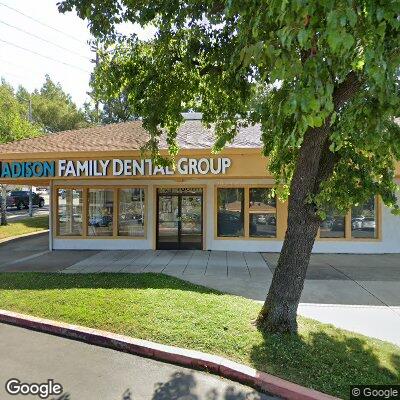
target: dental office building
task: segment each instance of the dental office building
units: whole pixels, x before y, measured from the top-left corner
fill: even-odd
[[[155,166],[150,159],[142,159],[140,149],[150,137],[139,121],[129,122],[62,132],[0,145],[0,183],[19,185],[50,186],[50,223],[49,243],[51,249],[190,249],[279,252],[285,235],[287,220],[287,204],[275,198],[271,189],[274,183],[273,177],[268,171],[268,160],[261,155],[260,128],[256,126],[242,128],[233,142],[217,155],[211,153],[214,137],[212,130],[205,129],[199,119],[187,119],[180,129],[177,137],[181,150],[176,159],[176,169]],[[377,197],[364,204],[354,207],[346,216],[330,215],[321,225],[313,252],[342,253],[400,253],[400,217],[393,216]],[[166,141],[162,137],[159,147],[166,153]],[[395,177],[400,183],[400,167]]]

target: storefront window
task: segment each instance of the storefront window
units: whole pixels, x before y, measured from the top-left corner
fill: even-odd
[[[119,192],[119,205],[118,228],[118,236],[143,237],[144,235],[145,207],[145,196],[144,189],[138,188],[131,188],[129,189],[121,189]]]
[[[320,238],[345,238],[345,217],[339,214],[334,210],[329,210],[325,220],[321,222],[320,227]]]
[[[276,237],[276,224],[277,220],[276,209],[276,199],[271,188],[251,188],[249,191],[249,231],[250,237]]]
[[[244,188],[217,188],[217,208],[218,212],[217,219],[217,237],[236,237],[243,236],[244,232]]]
[[[113,210],[114,206],[113,202],[114,192],[113,190],[97,189],[89,189],[89,194],[88,226],[88,236],[113,236]]]
[[[82,190],[68,189],[60,189],[57,191],[58,211],[58,230],[57,234],[61,236],[82,236],[82,221],[83,199],[83,194]]]
[[[351,221],[352,235],[353,238],[376,238],[377,234],[376,225],[376,215],[375,198],[371,198],[367,203],[362,205],[356,206],[352,208],[352,217]]]

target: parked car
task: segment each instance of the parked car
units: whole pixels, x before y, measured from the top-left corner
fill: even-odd
[[[239,213],[224,210],[218,211],[218,234],[223,236],[236,235],[242,229],[243,225],[243,221]]]
[[[29,191],[11,191],[7,198],[7,207],[15,207],[19,210],[22,210],[24,208],[29,208]],[[45,204],[44,198],[40,196],[36,193],[32,191],[32,202],[33,206],[38,206],[39,208],[43,208]]]
[[[330,231],[344,231],[345,227],[344,226],[344,218],[337,218],[332,221],[330,229],[332,230]]]
[[[259,224],[263,224],[264,226],[267,222],[267,217],[265,215],[261,214],[257,216],[257,223]]]
[[[354,230],[358,229],[362,229],[362,225],[364,218],[365,217],[357,217],[352,219],[352,229]]]
[[[372,217],[367,217],[363,219],[361,229],[364,230],[375,230],[376,225],[375,223],[375,219]]]
[[[113,220],[111,215],[105,215],[103,216],[93,216],[93,217],[89,219],[89,226],[100,227],[107,227],[113,224]]]
[[[48,188],[42,187],[37,187],[36,189],[36,193],[39,195],[47,195],[48,193]]]

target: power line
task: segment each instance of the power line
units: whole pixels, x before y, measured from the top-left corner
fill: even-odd
[[[29,72],[30,75],[32,71],[34,71],[39,74],[42,74],[43,71],[38,69],[39,68],[32,68],[32,66],[28,65],[23,66],[7,60],[1,57],[0,58],[0,69],[2,63],[8,64],[8,65],[13,67],[24,71],[25,72]]]
[[[22,15],[29,19],[46,27],[55,31],[80,43],[84,42],[80,39],[79,39],[74,36],[64,32],[61,30],[56,28],[49,25],[22,12],[8,5],[1,2],[0,1],[0,5],[14,11],[21,15]]]
[[[8,76],[13,78],[17,78],[18,80],[23,79],[25,78],[20,75],[8,72],[9,71],[1,72],[2,71],[0,68],[0,77]]]
[[[43,38],[39,36],[29,32],[25,30],[10,24],[4,21],[0,20],[0,24],[1,23],[12,28],[17,30],[42,41],[50,44],[59,48],[63,49],[63,50],[76,55],[85,59],[90,60],[90,58],[79,53],[62,46],[58,44]]]
[[[86,73],[90,73],[90,71],[86,70],[74,65],[70,64],[48,56],[42,54],[26,48],[7,41],[0,39],[0,42],[6,43],[7,44],[25,51],[50,60],[67,66],[81,71]]]

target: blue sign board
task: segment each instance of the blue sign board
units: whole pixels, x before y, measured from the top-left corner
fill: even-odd
[[[30,178],[51,177],[55,177],[55,162],[53,161],[50,162],[46,161],[29,161],[25,162],[0,162],[0,178]]]

